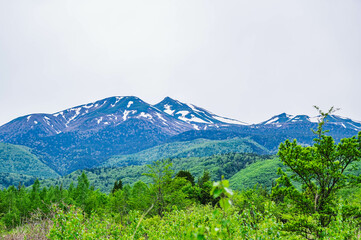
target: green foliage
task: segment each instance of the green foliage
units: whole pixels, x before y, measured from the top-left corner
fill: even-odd
[[[22,174],[10,173],[0,173],[0,189],[8,188],[9,186],[14,185],[21,184],[25,186],[29,186],[33,184],[36,179],[36,177]]]
[[[200,157],[160,160],[150,165],[119,168],[102,168],[76,172],[66,178],[54,180],[44,187],[43,182],[36,179],[32,187],[27,189],[21,184],[0,190],[0,238],[10,239],[20,229],[30,229],[28,220],[35,213],[39,213],[38,221],[51,224],[40,224],[52,227],[44,234],[50,239],[352,239],[360,235],[361,217],[361,185],[357,185],[359,178],[354,175],[360,171],[353,168],[354,163],[358,164],[361,156],[361,133],[356,137],[343,140],[336,145],[331,138],[324,135],[321,124],[314,145],[309,147],[300,146],[295,142],[287,141],[280,146],[279,158],[262,157],[254,154],[238,154],[232,153],[207,157]],[[281,162],[286,165],[279,169],[280,177],[270,193],[276,171]],[[109,193],[113,186],[112,194],[106,194],[94,188],[102,185]],[[36,239],[35,234],[24,233],[26,239]],[[232,191],[230,187],[234,186],[242,191]],[[220,183],[211,181],[221,177]],[[229,182],[222,175],[232,179]]]
[[[213,183],[213,187],[211,191],[211,195],[216,199],[216,198],[220,198],[219,203],[220,207],[225,211],[227,211],[232,204],[230,198],[233,194],[233,192],[229,187],[229,181],[224,179],[223,175],[222,178],[223,179],[219,182],[215,182]]]
[[[180,158],[201,157],[231,153],[250,153],[267,154],[269,151],[249,138],[233,138],[235,139],[221,140],[216,140],[198,139],[190,141],[177,142],[169,143],[154,147],[134,154],[114,156],[102,165],[110,167],[115,166],[140,165],[149,164],[160,159],[173,158]]]
[[[233,189],[240,190],[246,190],[252,188],[257,184],[265,187],[271,189],[272,185],[276,180],[279,176],[277,175],[277,171],[280,167],[285,170],[286,170],[279,158],[273,158],[265,160],[261,159],[256,162],[252,163],[232,176],[229,181],[230,181],[230,185]]]
[[[28,186],[32,184],[36,177],[41,178],[54,178],[59,176],[56,172],[47,166],[39,160],[39,158],[32,154],[30,149],[24,146],[16,145],[5,143],[0,143],[0,189],[7,187],[11,185],[16,185],[20,182]]]
[[[124,185],[122,189],[108,195],[102,193],[89,187],[86,175],[82,174],[79,178],[79,183],[67,190],[58,186],[53,186],[43,189],[37,180],[31,189],[10,187],[0,192],[0,226],[3,232],[0,236],[6,238],[6,234],[13,235],[13,232],[4,232],[24,223],[32,212],[39,212],[41,221],[52,221],[51,228],[47,234],[49,239],[300,239],[285,230],[283,222],[278,220],[282,212],[283,202],[274,202],[266,188],[258,187],[240,192],[233,192],[229,188],[229,182],[223,179],[219,182],[213,184],[209,180],[209,176],[206,171],[194,186],[184,178],[169,178],[169,162],[164,161],[149,167],[149,173],[155,184],[148,185],[139,181],[132,186]],[[335,216],[328,226],[324,228],[323,237],[329,239],[349,239],[359,234],[360,219],[359,202],[354,199],[361,194],[357,192],[352,196],[346,201],[339,200],[336,206]],[[154,198],[161,182],[164,205],[162,213],[160,218]],[[209,190],[209,194],[216,204],[200,204],[199,198],[201,189],[206,190],[206,185]],[[79,196],[85,192],[83,201],[79,201]],[[37,209],[33,204],[35,198],[38,203]],[[30,234],[26,236],[35,236]]]
[[[120,180],[116,180],[115,182],[112,190],[111,193],[114,194],[114,192],[118,191],[116,190],[121,190],[123,187],[122,181],[119,179]]]
[[[160,160],[155,162],[154,161],[152,165],[147,165],[149,171],[143,174],[144,175],[150,178],[151,178],[153,184],[154,200],[159,217],[163,215],[164,208],[166,207],[165,199],[165,189],[170,183],[173,172],[170,168],[172,165],[169,158],[165,160]]]
[[[101,218],[94,213],[89,219],[84,215],[81,209],[76,208],[73,206],[66,211],[59,209],[55,209],[54,225],[50,230],[48,237],[55,240],[80,239],[120,239],[122,235],[121,232],[121,228],[117,224],[107,217]]]
[[[322,117],[316,132],[317,137],[313,146],[305,147],[298,145],[296,140],[292,142],[288,140],[281,144],[279,148],[279,155],[280,159],[290,170],[290,177],[283,171],[279,168],[279,174],[282,176],[277,180],[277,184],[272,191],[273,197],[280,202],[280,219],[285,222],[284,229],[291,231],[307,238],[321,238],[325,233],[325,228],[334,220],[337,215],[337,194],[339,190],[356,183],[359,178],[351,174],[346,174],[345,171],[353,162],[360,161],[361,157],[361,132],[357,137],[343,139],[336,145],[332,137],[326,135],[322,128],[325,118],[332,110],[327,113],[320,112]],[[297,189],[291,180],[301,183],[301,189]]]
[[[86,199],[88,198],[89,190],[89,182],[85,173],[86,172],[82,172],[82,173],[78,178],[78,184],[76,190],[75,188],[76,194],[75,200],[80,206],[84,207],[85,205]]]
[[[192,184],[193,187],[195,183],[194,178],[194,177],[189,171],[181,170],[176,174],[176,176],[174,177],[178,178],[176,177],[180,178],[184,178]]]
[[[138,180],[133,186],[130,192],[129,199],[128,198],[130,208],[141,212],[145,211],[150,207],[153,202],[151,189],[149,189],[148,185],[143,182],[139,181]]]
[[[223,174],[228,179],[241,170],[255,162],[265,160],[270,158],[270,156],[264,156],[248,153],[229,153],[222,155],[216,155],[208,157],[199,157],[172,159],[172,165],[171,169],[175,172],[182,170],[187,170],[196,178],[202,177],[204,170],[208,171],[212,181],[215,180],[220,179]],[[123,184],[133,184],[138,181],[142,181],[148,184],[151,183],[151,179],[143,175],[142,174],[148,171],[146,164],[140,166],[130,166],[115,168],[102,168],[88,169],[84,170],[91,185],[105,193],[110,193],[116,180],[121,179]],[[61,178],[53,179],[47,179],[42,181],[42,185],[47,186],[63,184],[63,187],[68,188],[71,182],[77,183],[77,179],[83,172],[79,170]],[[254,187],[252,185],[248,187]]]

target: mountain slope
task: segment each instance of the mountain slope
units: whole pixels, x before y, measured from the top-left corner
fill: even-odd
[[[167,132],[171,135],[191,129],[191,127],[181,121],[174,121],[174,119],[155,108],[149,104],[136,97],[113,97],[82,105],[71,108],[52,114],[32,114],[18,118],[0,127],[0,137],[5,141],[13,139],[20,135],[31,133],[40,137],[53,136],[61,133],[72,132],[96,132],[108,127],[114,127],[132,119],[142,119],[158,125],[163,131]]]
[[[29,149],[23,146],[14,145],[5,143],[0,143],[0,173],[11,173],[24,174],[34,176],[41,178],[57,177],[58,175],[51,169],[39,160],[36,156],[31,153]]]
[[[28,148],[23,146],[14,145],[6,143],[0,143],[0,188],[7,187],[11,185],[16,185],[20,182],[25,185],[30,185],[37,178],[41,179],[58,177],[59,175],[53,170],[40,161],[36,156],[32,154]]]
[[[203,109],[184,104],[172,99],[167,98],[160,103],[153,106],[136,97],[129,96],[127,97],[113,97],[86,104],[81,105],[52,114],[32,114],[18,118],[0,127],[0,141],[27,146],[33,149],[35,154],[49,166],[61,174],[66,174],[77,169],[88,168],[100,165],[107,159],[114,155],[135,153],[140,151],[166,142],[170,138],[178,134],[203,127],[218,127],[225,124],[211,117],[217,117]],[[182,119],[178,114],[172,115],[160,110],[162,103],[176,102],[194,112],[190,115],[193,120],[189,120],[186,113]],[[201,118],[207,119],[207,126],[202,122]]]
[[[235,153],[250,153],[267,154],[268,150],[251,140],[246,138],[242,139],[238,138],[227,140],[221,140],[215,141],[203,139],[198,139],[190,141],[169,143],[160,145],[131,155],[125,155],[113,156],[103,164],[103,166],[110,167],[149,164],[154,161],[167,158],[176,158],[199,157],[209,156],[218,154]]]
[[[267,149],[276,153],[279,143],[287,139],[297,139],[301,144],[311,145],[315,136],[310,129],[317,129],[317,118],[311,118],[305,115],[292,116],[287,114],[281,114],[259,124],[248,125],[239,121],[219,116],[199,107],[189,104],[182,103],[168,97],[154,105],[149,104],[134,96],[113,97],[86,104],[81,105],[51,114],[33,114],[17,118],[0,127],[0,141],[29,147],[40,160],[60,174],[64,175],[78,169],[89,168],[99,166],[115,155],[128,155],[163,144],[184,141],[189,141],[201,138],[216,140],[247,137]],[[361,123],[356,121],[338,116],[332,115],[325,127],[337,141],[345,137],[351,137],[361,130]],[[209,146],[208,150],[212,153],[218,153],[211,151]]]
[[[34,114],[18,118],[0,127],[0,140],[11,143],[28,146],[34,149],[34,153],[51,167],[62,175],[81,168],[97,166],[112,155],[133,153],[163,143],[171,136],[192,129],[190,124],[173,118],[154,107],[135,97],[112,97],[88,104],[82,105],[52,114]]]
[[[212,113],[204,109],[191,104],[182,103],[169,97],[166,97],[159,103],[153,106],[178,120],[184,121],[192,125],[195,130],[203,129],[204,130],[211,128],[218,128],[222,126],[245,125],[249,124],[236,120],[219,116]]]
[[[260,156],[255,154],[245,153],[231,153],[225,154],[204,157],[178,158],[172,159],[173,164],[172,169],[175,173],[181,170],[189,170],[194,175],[196,179],[201,176],[205,170],[210,172],[211,179],[215,181],[220,179],[223,174],[228,179],[229,179],[240,170],[245,168],[248,164],[270,158],[267,156]],[[94,185],[95,189],[99,189],[104,192],[110,192],[116,180],[121,179],[124,184],[133,184],[140,180],[146,183],[150,183],[150,179],[142,174],[147,172],[149,170],[146,165],[133,165],[132,166],[105,168],[97,168],[84,170],[88,177],[90,185]],[[82,172],[80,169],[68,175],[54,179],[47,179],[42,182],[42,186],[48,186],[56,184],[58,185],[62,184],[64,187],[68,187],[72,181],[76,184],[78,176],[80,176]]]
[[[235,190],[243,190],[247,189],[252,188],[257,184],[270,189],[275,181],[279,176],[277,173],[278,168],[283,167],[283,165],[278,158],[272,158],[268,159],[262,160],[252,163],[232,176],[229,180],[231,188]]]
[[[312,117],[305,115],[291,115],[284,113],[272,117],[268,120],[255,125],[259,127],[263,126],[276,127],[283,127],[289,125],[295,124],[302,125],[316,125],[320,119],[320,116]],[[345,129],[356,131],[361,131],[361,122],[355,121],[351,119],[336,115],[329,115],[326,119],[328,127],[334,126],[335,127],[341,127]]]

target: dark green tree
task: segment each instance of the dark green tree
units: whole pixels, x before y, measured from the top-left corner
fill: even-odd
[[[199,200],[200,203],[205,205],[211,203],[214,205],[216,204],[217,200],[213,198],[210,192],[211,192],[212,188],[212,183],[210,180],[210,175],[208,171],[204,171],[203,175],[198,180],[198,186],[200,187]]]
[[[83,171],[81,175],[78,178],[78,184],[76,189],[75,190],[76,194],[75,198],[78,205],[84,207],[85,202],[88,196],[89,190],[89,181],[84,171]]]
[[[192,185],[193,187],[195,184],[194,177],[189,171],[181,170],[176,174],[176,179],[177,177],[180,178],[184,178],[189,181]]]
[[[361,132],[355,137],[342,139],[337,145],[331,136],[326,136],[323,127],[327,118],[333,111],[333,107],[326,114],[317,108],[321,115],[317,130],[313,132],[317,135],[313,146],[309,146],[305,147],[298,144],[296,140],[292,142],[287,140],[280,145],[278,154],[283,164],[287,166],[290,171],[286,173],[279,169],[280,178],[277,180],[277,184],[272,190],[272,195],[274,199],[283,200],[280,210],[281,214],[280,219],[285,222],[284,226],[285,230],[292,231],[309,239],[317,238],[321,238],[323,234],[323,229],[328,226],[336,214],[335,206],[337,199],[336,193],[341,189],[357,183],[359,178],[351,174],[347,174],[346,171],[353,163],[361,160]],[[294,183],[298,183],[302,186],[298,189]]]
[[[209,181],[210,181],[210,175],[208,171],[204,171],[202,177],[198,178],[198,184],[201,188],[203,185],[203,184]]]
[[[32,201],[31,204],[31,209],[35,209],[39,208],[41,204],[40,191],[40,182],[37,178],[32,186],[32,189],[30,193],[30,197]]]
[[[114,184],[113,188],[111,192],[113,195],[117,190],[121,190],[123,187],[123,185],[121,179],[117,180],[116,180]]]

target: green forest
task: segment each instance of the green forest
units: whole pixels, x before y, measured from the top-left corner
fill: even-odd
[[[361,239],[361,178],[357,167],[361,159],[361,132],[355,137],[342,139],[338,144],[323,129],[324,119],[315,131],[315,140],[313,146],[304,146],[294,141],[287,140],[280,144],[277,158],[270,156],[261,157],[254,154],[230,154],[196,158],[200,164],[195,166],[191,164],[195,159],[180,158],[159,160],[146,165],[121,168],[102,168],[79,172],[68,179],[56,180],[50,182],[35,180],[34,184],[27,188],[23,185],[11,186],[0,191],[0,237],[6,239]],[[107,181],[112,181],[111,186],[96,185],[103,180],[99,177],[109,174],[113,176]],[[323,120],[328,114],[323,112]],[[89,179],[97,177],[94,181]]]

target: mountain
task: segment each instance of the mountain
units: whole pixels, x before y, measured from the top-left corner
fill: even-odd
[[[105,128],[117,126],[131,120],[145,120],[157,125],[165,132],[170,135],[185,131],[192,128],[188,124],[178,121],[174,121],[174,119],[136,97],[130,96],[128,97],[113,97],[78,106],[52,114],[32,114],[18,118],[0,127],[0,136],[4,141],[15,139],[20,135],[31,133],[40,137],[54,136],[62,133],[73,132],[98,132]]]
[[[231,188],[237,190],[243,190],[247,189],[252,188],[257,184],[270,189],[276,180],[279,176],[277,173],[278,168],[282,168],[285,172],[286,168],[279,159],[280,158],[274,158],[266,159],[262,159],[256,162],[249,164],[246,168],[242,169],[231,177],[229,180]]]
[[[196,179],[202,176],[205,170],[209,172],[212,180],[216,181],[220,180],[222,175],[229,180],[232,176],[252,163],[271,158],[270,156],[264,155],[260,155],[249,153],[229,153],[227,154],[223,154],[204,157],[175,158],[171,160],[173,164],[171,168],[174,172],[174,176],[179,170],[189,170],[194,175]],[[149,177],[142,175],[150,170],[146,165],[130,165],[132,166],[116,167],[107,167],[79,170],[73,172],[59,178],[46,179],[41,182],[42,186],[60,185],[61,183],[67,189],[72,181],[76,184],[78,177],[82,174],[83,170],[87,175],[90,184],[103,192],[110,192],[116,180],[121,179],[124,184],[133,184],[139,180],[149,184],[151,181]]]
[[[0,139],[7,141],[14,139],[21,135],[28,134],[32,134],[41,137],[54,136],[62,133],[73,132],[97,132],[105,128],[117,126],[131,120],[136,119],[145,120],[156,125],[169,135],[174,135],[178,133],[193,129],[203,129],[208,127],[213,128],[222,126],[241,125],[248,125],[239,121],[219,116],[211,113],[206,110],[190,104],[185,104],[167,97],[159,103],[153,106],[134,96],[128,96],[126,97],[113,97],[82,105],[71,108],[52,114],[31,114],[16,119],[0,127]]]
[[[123,97],[112,97],[74,107],[51,114],[40,113],[32,114],[17,118],[0,127],[0,142],[4,142],[28,147],[39,160],[62,176],[78,169],[90,168],[100,166],[114,156],[135,154],[141,151],[166,144],[174,144],[174,152],[182,152],[183,145],[176,142],[194,141],[201,138],[212,140],[228,140],[236,138],[245,138],[273,152],[277,151],[279,143],[287,139],[297,139],[301,144],[310,145],[315,137],[311,130],[317,128],[317,117],[309,117],[305,115],[298,115],[294,116],[283,113],[258,124],[247,124],[237,120],[219,116],[192,104],[186,104],[168,97],[153,106],[134,96],[127,96]],[[325,127],[336,140],[355,135],[361,130],[361,123],[347,118],[331,115]],[[201,153],[207,155],[202,149]]]
[[[33,154],[30,151],[27,147],[5,143],[0,143],[0,189],[12,185],[16,185],[20,182],[23,184],[28,185],[32,184],[35,179],[38,178],[42,179],[47,178],[52,178],[60,176],[56,172],[43,163]]]
[[[249,124],[236,120],[216,115],[204,109],[191,104],[182,103],[169,97],[166,97],[159,103],[153,106],[160,110],[178,120],[183,121],[192,125],[195,130],[201,130],[199,129],[205,130],[211,128],[216,128],[228,126],[241,125],[249,125]]]
[[[235,139],[223,140],[218,140],[196,139],[191,141],[175,142],[163,144],[129,155],[119,155],[113,156],[104,163],[103,166],[108,167],[115,167],[131,165],[140,165],[149,164],[157,160],[169,158],[179,158],[200,157],[230,153],[248,153],[267,154],[268,150],[248,138],[233,138]]]
[[[291,140],[296,139],[300,143],[304,145],[312,145],[313,141],[316,136],[312,131],[317,129],[319,116],[311,117],[304,115],[293,115],[282,113],[260,123],[244,126],[236,126],[224,127],[216,129],[200,130],[193,130],[184,132],[169,138],[168,142],[188,141],[200,138],[216,140],[228,139],[236,137],[248,137],[269,150],[273,153],[277,152],[279,144],[287,139]],[[361,123],[357,121],[336,115],[329,115],[326,119],[324,129],[329,131],[327,134],[332,136],[335,140],[337,142],[344,138],[354,136],[361,130]]]
[[[122,154],[131,154],[164,143],[171,137],[183,132],[207,127],[216,128],[222,125],[231,126],[236,124],[222,122],[216,118],[231,121],[230,119],[219,117],[193,105],[194,111],[189,106],[167,97],[161,102],[153,106],[134,96],[127,97],[113,97],[82,105],[51,114],[32,114],[20,117],[0,127],[0,141],[27,146],[45,163],[60,174],[65,174],[77,169],[88,168],[100,165],[111,156]],[[178,110],[173,115],[166,112],[167,106],[172,106],[178,102]],[[181,112],[187,106],[190,113]]]
[[[43,163],[33,154],[30,151],[27,147],[5,143],[0,143],[0,173],[13,173],[24,174],[41,178],[55,177],[59,176],[55,172]]]
[[[268,120],[255,125],[256,126],[283,127],[288,126],[294,124],[301,125],[307,125],[311,124],[312,125],[317,124],[320,119],[319,115],[315,117],[310,117],[306,115],[291,115],[284,113],[273,117]],[[361,131],[361,122],[355,121],[351,119],[343,117],[336,115],[329,115],[326,119],[327,123],[329,127],[333,126],[334,127],[341,127],[345,129],[357,131]]]
[[[279,144],[287,139],[291,140],[296,139],[300,143],[306,145],[312,145],[313,141],[316,136],[311,130],[317,130],[318,122],[321,116],[310,117],[306,115],[291,115],[284,113],[271,118],[266,121],[251,126],[251,130],[248,134],[252,135],[252,139],[272,151],[276,152]],[[361,130],[361,123],[347,118],[335,115],[329,115],[326,119],[324,129],[329,131],[327,134],[332,136],[337,143],[339,141],[343,138],[354,136]]]

